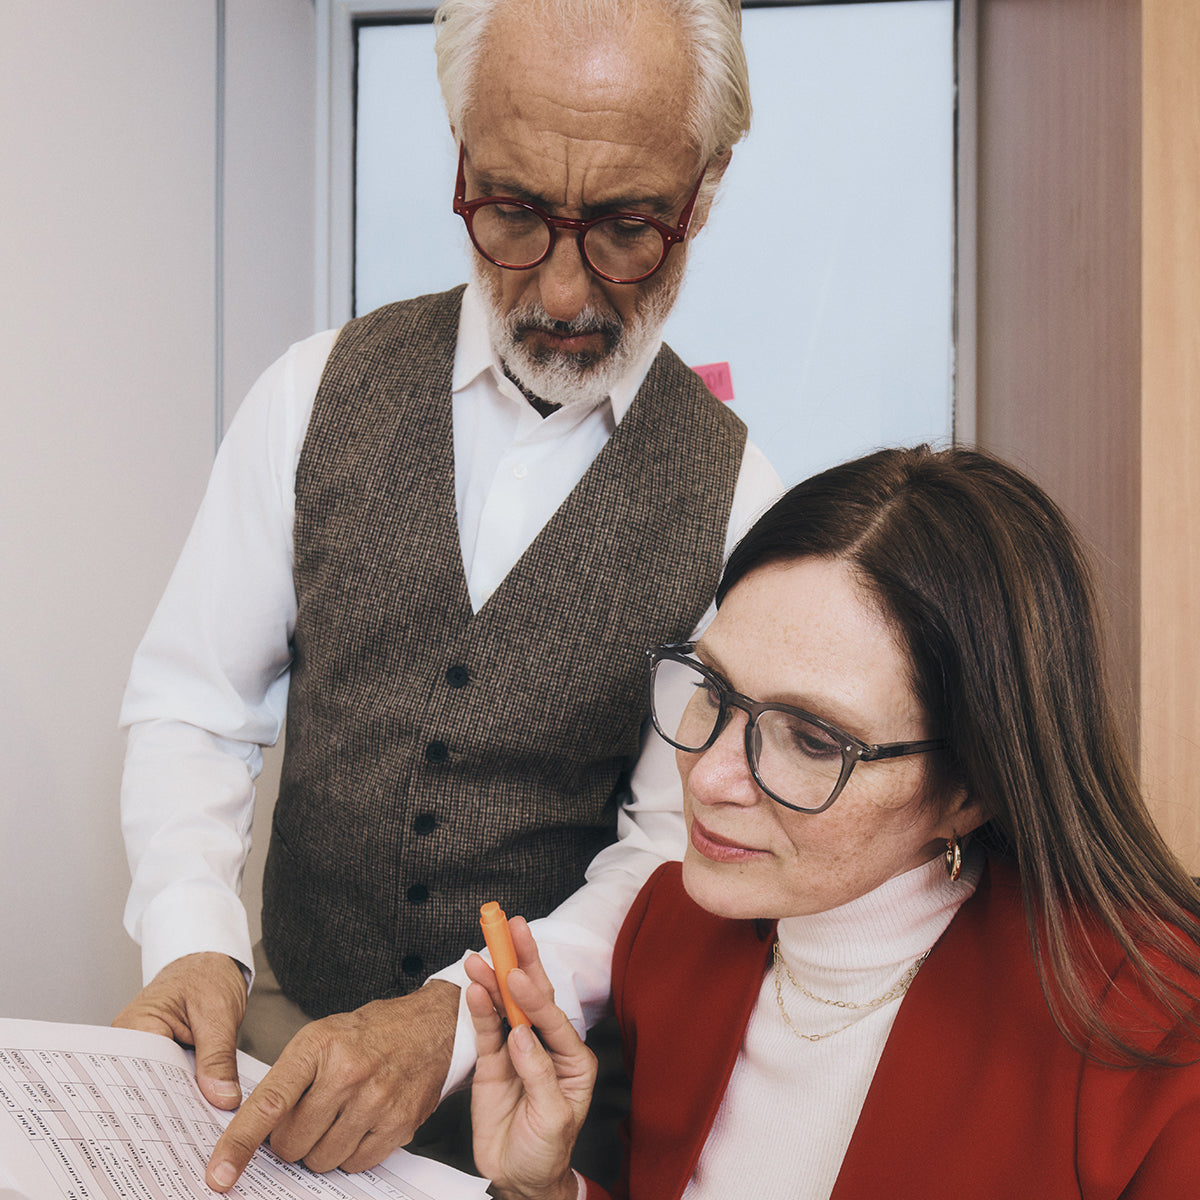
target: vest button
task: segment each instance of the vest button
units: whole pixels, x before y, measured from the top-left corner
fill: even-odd
[[[470,677],[468,670],[465,666],[459,665],[452,665],[447,670],[445,676],[446,682],[449,687],[456,689],[466,686],[469,681]]]
[[[404,972],[409,975],[418,975],[424,973],[424,962],[420,955],[413,954],[409,954],[404,956],[401,962],[401,967]]]
[[[406,896],[410,903],[417,905],[424,903],[428,900],[430,895],[428,887],[424,885],[419,884],[411,886],[407,891]]]
[[[432,813],[419,813],[414,819],[412,827],[414,832],[419,835],[426,835],[431,833],[437,828],[438,824],[436,816]]]
[[[449,757],[449,751],[445,743],[438,741],[433,741],[428,744],[426,748],[425,755],[427,762],[434,764],[439,764],[447,762]]]

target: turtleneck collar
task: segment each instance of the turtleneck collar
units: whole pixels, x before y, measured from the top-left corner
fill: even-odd
[[[780,945],[790,969],[814,991],[831,1000],[864,1000],[863,989],[871,987],[882,975],[902,972],[937,941],[962,903],[974,892],[982,872],[984,854],[976,847],[965,848],[963,869],[958,881],[950,882],[940,856],[921,866],[890,879],[871,892],[837,908],[817,914],[785,918],[777,925]]]

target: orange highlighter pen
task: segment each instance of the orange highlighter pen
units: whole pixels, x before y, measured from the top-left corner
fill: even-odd
[[[505,912],[498,903],[493,901],[481,906],[481,926],[486,944],[491,956],[494,969],[510,1026],[531,1025],[527,1017],[511,998],[507,984],[508,973],[518,964]]]

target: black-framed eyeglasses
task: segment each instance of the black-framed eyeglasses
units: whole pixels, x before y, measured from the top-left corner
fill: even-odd
[[[674,228],[645,214],[609,212],[588,220],[553,217],[535,205],[512,197],[492,196],[465,201],[465,146],[460,144],[458,170],[452,210],[463,218],[473,245],[489,262],[509,270],[527,270],[536,267],[550,255],[561,230],[575,234],[584,264],[599,277],[614,283],[640,283],[660,270],[673,246],[685,240],[704,174],[703,170]]]
[[[651,714],[656,730],[671,746],[696,754],[709,748],[725,728],[735,708],[747,713],[744,739],[747,762],[758,786],[775,801],[794,811],[813,814],[827,810],[841,794],[856,764],[928,752],[946,745],[943,739],[870,745],[820,717],[792,705],[758,702],[733,690],[720,675],[692,656],[694,643],[661,646],[650,651],[649,689]]]

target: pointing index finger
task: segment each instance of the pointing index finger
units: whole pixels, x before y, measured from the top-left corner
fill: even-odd
[[[297,1104],[315,1078],[315,1066],[304,1058],[290,1063],[285,1058],[271,1068],[243,1103],[216,1143],[206,1171],[206,1181],[212,1189],[223,1192],[233,1186],[259,1147]]]

